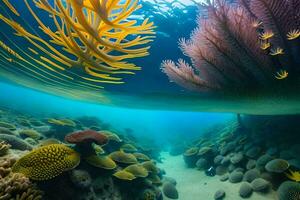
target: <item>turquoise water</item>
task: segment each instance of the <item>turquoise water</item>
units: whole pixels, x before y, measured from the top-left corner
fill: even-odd
[[[24,88],[10,85],[3,83],[0,86],[0,93],[1,105],[34,115],[41,117],[55,116],[76,118],[82,116],[94,116],[104,121],[109,123],[114,127],[121,130],[127,128],[133,129],[135,134],[153,138],[156,140],[162,139],[165,143],[169,137],[176,137],[176,135],[191,137],[201,135],[202,131],[209,127],[235,118],[234,114],[201,113],[195,112],[185,112],[167,111],[153,110],[131,109],[127,109],[120,107],[106,106],[70,100],[63,98],[54,96]]]
[[[246,198],[250,200],[300,200],[300,145],[299,141],[300,99],[300,0],[33,0],[0,0],[0,199],[20,200],[168,200],[172,199],[187,200],[240,200]]]

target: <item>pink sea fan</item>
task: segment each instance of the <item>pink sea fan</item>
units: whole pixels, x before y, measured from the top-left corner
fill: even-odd
[[[193,32],[189,40],[180,39],[179,45],[185,55],[191,58],[192,67],[181,61],[176,66],[174,62],[164,62],[162,66],[164,72],[168,75],[170,79],[182,86],[187,88],[191,88],[190,84],[197,82],[192,86],[197,86],[202,90],[203,88],[215,90],[217,89],[234,90],[242,90],[246,88],[259,88],[268,86],[273,80],[272,74],[275,70],[269,57],[260,48],[259,38],[255,28],[251,26],[254,19],[245,8],[228,6],[224,1],[219,0],[214,4],[208,5],[209,15],[208,19],[198,18],[198,26]],[[184,74],[188,72],[188,76]]]

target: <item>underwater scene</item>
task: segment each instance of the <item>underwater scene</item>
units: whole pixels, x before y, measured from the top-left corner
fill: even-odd
[[[221,200],[300,200],[300,0],[0,0],[0,200]]]

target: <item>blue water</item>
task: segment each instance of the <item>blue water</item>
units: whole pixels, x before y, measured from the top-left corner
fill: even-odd
[[[64,117],[95,116],[108,123],[120,130],[127,128],[131,128],[137,136],[145,136],[156,140],[165,142],[172,137],[181,136],[192,138],[200,135],[207,128],[219,123],[225,122],[235,118],[234,114],[201,113],[195,112],[181,112],[171,111],[149,110],[127,109],[119,107],[111,107],[70,100],[39,92],[28,89],[7,84],[1,82],[0,87],[0,105],[11,108],[41,117],[57,116]]]

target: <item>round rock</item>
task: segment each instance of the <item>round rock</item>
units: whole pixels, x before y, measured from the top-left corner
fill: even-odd
[[[243,177],[243,173],[241,172],[234,172],[236,171],[232,172],[229,176],[229,181],[232,183],[237,183],[242,181]]]
[[[215,193],[214,198],[216,200],[222,200],[225,196],[226,194],[224,190],[219,190]]]
[[[254,191],[259,192],[263,192],[268,190],[270,183],[264,179],[260,178],[256,178],[258,179],[254,179],[251,183],[251,185]]]
[[[240,187],[239,191],[239,195],[243,198],[247,198],[250,197],[253,192],[253,189],[250,183],[246,182],[243,182]]]

